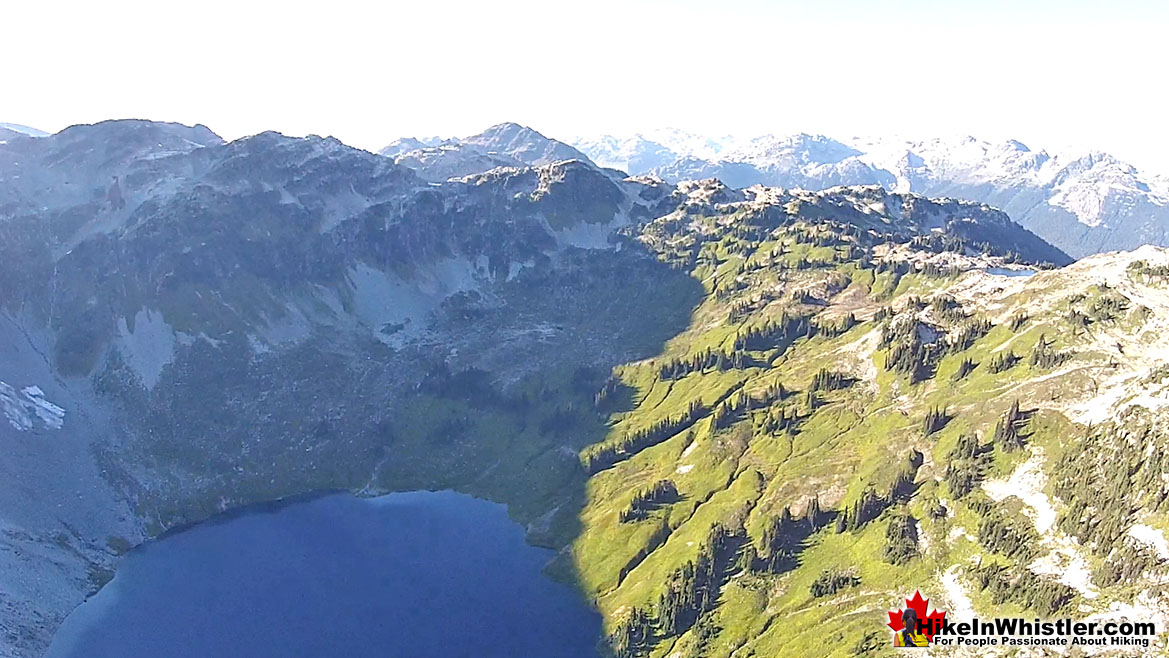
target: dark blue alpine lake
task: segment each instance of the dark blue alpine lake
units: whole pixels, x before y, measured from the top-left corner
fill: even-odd
[[[540,572],[553,554],[525,543],[522,529],[507,517],[504,507],[451,492],[414,492],[363,500],[340,494],[227,517],[198,525],[135,550],[125,558],[112,582],[67,618],[48,653],[48,658],[441,658],[594,658],[601,621],[570,586],[552,581]]]

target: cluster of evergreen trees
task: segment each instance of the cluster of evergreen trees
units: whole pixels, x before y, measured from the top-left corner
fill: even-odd
[[[836,322],[832,322],[825,320],[819,320],[814,323],[814,334],[821,335],[831,338],[837,337],[847,332],[857,325],[858,322],[854,314],[850,313]]]
[[[944,428],[951,419],[947,411],[944,407],[938,407],[934,406],[929,409],[923,420],[923,436],[927,437]]]
[[[1048,369],[1057,367],[1067,361],[1070,357],[1069,353],[1056,351],[1053,347],[1047,340],[1045,334],[1041,334],[1038,341],[1032,351],[1029,358],[1029,364],[1034,367]]]
[[[1110,587],[1137,583],[1141,578],[1148,575],[1164,576],[1164,560],[1149,546],[1131,538],[1127,538],[1092,572],[1092,582],[1101,587]]]
[[[818,497],[812,499],[800,517],[793,517],[789,507],[785,506],[780,516],[772,520],[764,529],[761,539],[759,551],[755,551],[753,544],[746,547],[752,552],[744,561],[751,570],[778,574],[794,569],[798,564],[798,555],[803,549],[808,537],[831,520],[833,513],[822,510]]]
[[[739,332],[734,343],[734,350],[756,350],[783,349],[799,338],[810,336],[812,325],[808,316],[789,316],[785,313],[777,320],[769,320],[762,325],[745,329]]]
[[[809,290],[803,289],[794,291],[791,295],[792,301],[797,304],[810,305],[817,305],[823,302]]]
[[[1028,322],[1029,317],[1024,311],[1017,311],[1011,318],[1008,323],[1008,327],[1013,333],[1018,331],[1022,326]]]
[[[717,430],[728,427],[745,412],[749,412],[755,405],[753,398],[744,391],[740,390],[739,392],[716,406],[712,415],[712,427]]]
[[[1087,329],[1093,322],[1090,317],[1078,309],[1072,308],[1065,317],[1065,319],[1075,330]]]
[[[650,427],[628,434],[615,443],[601,446],[584,455],[582,459],[585,470],[591,475],[606,469],[646,448],[666,440],[691,426],[706,413],[706,409],[699,400],[692,400],[689,405],[687,412],[675,418],[659,421]]]
[[[694,560],[689,561],[671,574],[657,603],[656,618],[642,607],[633,607],[607,640],[615,658],[640,658],[649,652],[658,638],[680,635],[695,626],[703,614],[714,609],[722,586],[738,562],[739,549],[747,539],[741,526],[732,528],[720,523],[712,528]]]
[[[1012,602],[1033,610],[1041,616],[1052,616],[1067,607],[1075,598],[1075,590],[1050,576],[1039,576],[1023,566],[1009,567],[1000,563],[972,566],[968,572],[978,589],[989,594],[992,601],[995,605]]]
[[[751,406],[761,408],[769,406],[776,402],[782,401],[788,397],[790,393],[783,384],[782,382],[775,382],[766,388],[763,392],[762,396],[758,398],[752,397],[753,402]]]
[[[834,595],[843,589],[860,585],[861,581],[856,572],[851,570],[844,570],[830,569],[822,572],[810,586],[810,592],[813,597],[818,598]]]
[[[950,324],[957,324],[967,319],[968,316],[954,297],[944,293],[933,298],[930,303],[930,307],[938,318]]]
[[[1016,355],[1010,349],[1005,352],[1000,352],[992,356],[988,363],[987,368],[990,373],[998,374],[1007,371],[1016,365],[1020,358]]]
[[[878,274],[885,273],[892,273],[897,276],[902,276],[913,271],[913,267],[906,261],[901,261],[881,260],[874,266],[874,272]]]
[[[954,381],[961,380],[971,373],[978,365],[971,359],[967,357],[960,362],[952,377]]]
[[[999,420],[996,425],[993,437],[993,443],[1008,452],[1022,448],[1024,444],[1024,438],[1021,431],[1027,419],[1027,415],[1020,410],[1019,401],[1015,400],[1005,414]]]
[[[1029,522],[1014,522],[993,506],[980,522],[978,529],[978,542],[989,550],[1026,563],[1030,562],[1038,555],[1039,537]]]
[[[1059,527],[1102,558],[1119,549],[1134,521],[1133,510],[1142,507],[1152,513],[1169,513],[1169,487],[1164,474],[1169,472],[1169,441],[1153,419],[1138,420],[1126,415],[1117,424],[1099,427],[1085,436],[1079,450],[1068,450],[1054,465],[1052,481],[1053,490],[1067,505],[1059,520]]]
[[[883,550],[883,559],[887,562],[894,565],[901,565],[905,564],[918,555],[918,535],[915,519],[904,510],[891,515],[886,532],[886,544]]]
[[[821,368],[813,377],[809,385],[808,390],[814,392],[840,390],[846,388],[856,380],[843,373],[829,370],[826,368]]]
[[[990,445],[982,446],[975,434],[962,434],[948,456],[944,479],[955,499],[963,498],[978,486],[991,462]]]
[[[911,295],[906,298],[905,311],[911,313],[915,313],[924,310],[927,306],[926,302],[918,295]]]
[[[1169,266],[1162,265],[1152,266],[1147,261],[1141,260],[1132,262],[1128,267],[1129,275],[1142,275],[1152,280],[1169,278]]]
[[[1125,313],[1128,309],[1130,305],[1128,299],[1118,293],[1110,293],[1101,296],[1095,300],[1090,308],[1089,313],[1093,319],[1098,322],[1107,322],[1115,319]]]
[[[842,246],[846,246],[850,245],[837,234],[831,231],[818,231],[811,234],[805,234],[805,237],[800,238],[799,242],[818,247]]]
[[[760,430],[765,433],[770,434],[776,434],[783,431],[794,429],[799,423],[803,419],[797,411],[793,410],[790,411],[781,406],[770,408],[764,416],[760,420],[757,415],[757,423]]]
[[[712,530],[700,549],[697,557],[672,573],[658,603],[658,626],[666,636],[676,636],[691,628],[702,614],[711,610],[715,607],[722,586],[745,538],[742,529],[733,530],[722,524],[717,524]]]
[[[835,521],[835,531],[839,533],[857,530],[876,518],[893,504],[907,500],[915,490],[914,482],[917,472],[924,460],[924,454],[914,449],[898,469],[886,493],[881,494],[872,486],[867,486],[851,505],[837,514]]]
[[[679,498],[679,492],[676,486],[671,480],[664,479],[656,482],[648,488],[637,491],[634,495],[629,505],[619,513],[619,522],[624,523],[645,520],[650,512],[665,504],[676,502]]]
[[[615,658],[639,658],[647,654],[655,639],[655,632],[653,620],[644,608],[633,607],[609,637],[608,644]]]
[[[723,301],[730,299],[736,293],[745,290],[749,287],[749,283],[747,279],[738,275],[742,268],[741,264],[735,274],[721,277],[719,282],[714,291],[714,296],[716,300]]]
[[[946,349],[947,353],[958,353],[970,348],[976,341],[989,333],[993,326],[989,320],[983,318],[961,323],[947,338]]]
[[[744,368],[749,361],[748,355],[741,349],[734,350],[728,354],[722,351],[715,352],[708,348],[684,359],[673,359],[659,366],[659,378],[663,380],[679,379],[693,372],[700,372],[712,369],[721,371]]]
[[[776,382],[763,391],[760,397],[749,394],[745,391],[741,390],[716,406],[712,414],[712,429],[724,429],[756,409],[767,409],[766,414],[756,415],[755,420],[764,432],[773,433],[792,427],[801,417],[794,411],[790,414],[782,407],[773,406],[775,402],[780,402],[789,396],[790,392],[781,383]]]
[[[937,253],[949,252],[954,253],[962,253],[970,246],[964,238],[947,232],[931,232],[930,233],[913,237],[910,242],[910,248]]]
[[[916,320],[894,322],[882,331],[881,346],[889,348],[885,363],[885,370],[909,376],[912,384],[931,377],[938,354],[934,345],[923,343],[919,329],[922,325]]]
[[[604,407],[607,403],[611,401],[619,389],[622,383],[620,379],[616,377],[609,377],[601,388],[594,395],[594,407],[598,409]]]
[[[879,494],[871,487],[866,487],[852,505],[837,515],[835,525],[835,532],[840,533],[847,531],[855,531],[879,516],[891,503],[891,496],[884,496]]]
[[[933,263],[925,263],[920,270],[921,274],[928,277],[937,278],[946,278],[955,277],[961,274],[966,270],[957,266],[943,266]]]

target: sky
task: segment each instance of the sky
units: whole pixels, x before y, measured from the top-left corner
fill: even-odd
[[[209,0],[202,2],[12,0],[0,8],[0,120],[50,130],[112,118],[140,118],[206,125],[228,139],[272,129],[292,135],[332,135],[351,145],[374,150],[401,136],[465,136],[502,121],[520,122],[557,138],[672,127],[710,135],[819,133],[837,137],[866,136],[1014,138],[1040,149],[1088,148],[1112,153],[1144,169],[1169,174],[1165,65],[1169,60],[1169,3],[1162,0],[821,0],[810,2],[747,0],[590,0],[586,2],[483,0],[257,2]]]

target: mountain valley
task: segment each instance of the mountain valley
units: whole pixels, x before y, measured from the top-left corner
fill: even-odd
[[[823,138],[796,139],[752,158],[727,155],[711,140],[690,140],[691,156],[672,144],[563,143],[511,123],[463,140],[400,140],[376,155],[326,138],[265,133],[228,142],[201,126],[115,120],[43,136],[0,133],[0,469],[0,656],[40,657],[66,614],[110,580],[122,555],[155,537],[249,505],[331,490],[369,496],[399,491],[451,489],[504,504],[532,543],[558,552],[546,571],[575,588],[604,618],[603,656],[657,658],[892,654],[886,616],[917,589],[954,614],[1140,618],[1169,624],[1169,502],[1163,409],[1169,402],[1169,252],[1155,220],[1135,235],[1122,228],[1159,209],[1159,188],[1137,182],[1131,197],[1084,198],[1073,173],[1094,181],[1132,172],[1105,158],[1065,163],[1018,148],[983,153],[1044,174],[1028,187],[971,178],[983,165],[947,164],[915,145],[896,168],[869,151]],[[1098,200],[1097,225],[1083,222]]]

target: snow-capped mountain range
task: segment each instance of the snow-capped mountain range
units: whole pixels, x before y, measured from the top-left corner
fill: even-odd
[[[1142,171],[1104,152],[1058,153],[1032,149],[1017,141],[991,142],[974,138],[915,140],[858,138],[838,139],[816,135],[765,136],[746,139],[701,136],[674,130],[661,130],[621,138],[609,135],[569,140],[600,166],[620,169],[633,174],[655,174],[668,181],[715,177],[736,188],[759,184],[818,189],[839,185],[878,184],[895,191],[961,197],[1000,207],[1017,221],[1076,257],[1102,251],[1134,248],[1146,243],[1169,245],[1169,178]]]
[[[415,171],[422,180],[436,183],[497,169],[544,165],[564,160],[579,160],[637,175],[657,175],[667,182],[715,178],[736,189],[758,184],[816,190],[842,185],[879,185],[890,191],[968,199],[1000,208],[1016,221],[1076,258],[1105,251],[1134,249],[1144,244],[1169,245],[1169,177],[1143,171],[1104,152],[1060,152],[1032,149],[1018,141],[993,142],[970,137],[920,140],[854,137],[841,139],[807,134],[745,138],[701,135],[673,129],[660,129],[628,136],[581,137],[560,141],[517,123],[502,123],[467,138],[401,138],[378,152]],[[47,135],[43,131],[16,124],[0,123],[0,142]]]

